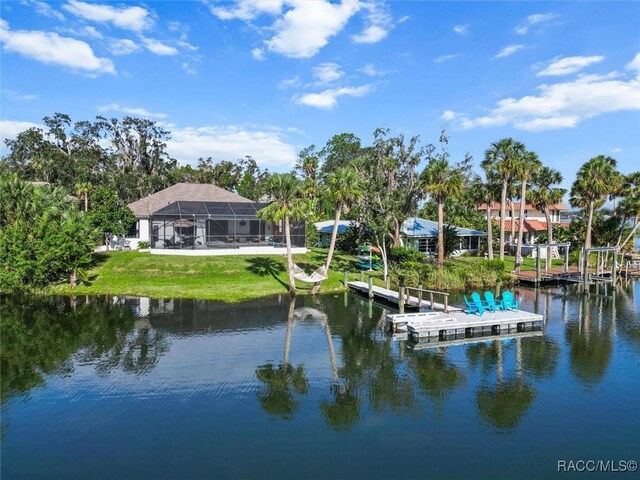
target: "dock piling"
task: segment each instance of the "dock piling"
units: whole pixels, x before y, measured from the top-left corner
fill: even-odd
[[[369,299],[373,299],[374,295],[373,290],[373,277],[371,276],[369,276],[368,282],[368,286],[369,288],[368,293]]]
[[[402,285],[400,285],[399,290],[399,311],[402,315],[404,312],[404,304],[405,302],[404,297],[404,286]]]

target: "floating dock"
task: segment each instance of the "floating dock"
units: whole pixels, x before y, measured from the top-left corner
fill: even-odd
[[[533,313],[520,310],[515,311],[511,310],[491,312],[487,311],[482,315],[468,314],[460,310],[447,313],[441,312],[423,312],[404,314],[387,314],[387,321],[390,325],[391,332],[406,331],[415,339],[454,335],[461,333],[468,335],[489,330],[495,334],[499,334],[503,330],[522,330],[528,326],[532,327],[544,325],[545,319],[543,315]]]
[[[521,332],[513,332],[502,334],[498,334],[483,332],[477,335],[471,336],[465,336],[461,335],[444,337],[423,337],[413,342],[408,343],[409,348],[416,350],[433,349],[464,345],[471,345],[481,343],[490,342],[495,340],[506,341],[522,338],[540,337],[544,336],[542,330],[533,330]]]
[[[370,286],[368,283],[359,281],[348,281],[347,286],[351,289],[366,294],[373,298],[381,299],[394,304],[400,305],[400,292],[377,286]],[[403,306],[418,308],[423,308],[435,311],[462,312],[462,308],[447,305],[413,295],[405,295],[402,302]],[[445,295],[449,295],[442,292],[433,292],[434,294]],[[424,292],[430,292],[425,289]]]

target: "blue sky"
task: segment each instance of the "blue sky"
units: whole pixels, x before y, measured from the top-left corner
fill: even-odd
[[[173,133],[168,152],[185,164],[207,156],[227,161],[251,154],[260,165],[273,171],[287,170],[294,164],[297,152],[312,143],[320,147],[334,134],[352,131],[368,144],[376,127],[383,127],[408,136],[419,134],[424,144],[437,141],[440,128],[445,125],[451,137],[450,150],[455,161],[470,152],[478,164],[490,143],[510,135],[538,153],[543,162],[561,170],[569,187],[580,164],[599,153],[615,157],[624,173],[640,168],[640,2],[490,2],[257,0],[181,2],[103,2],[14,0],[1,2],[0,32],[2,48],[1,113],[3,138],[10,137],[54,112],[68,113],[75,120],[131,114],[146,116],[165,125]]]

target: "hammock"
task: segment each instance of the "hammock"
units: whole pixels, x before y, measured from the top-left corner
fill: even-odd
[[[304,282],[311,283],[315,283],[320,282],[328,278],[327,271],[325,267],[323,266],[315,270],[311,275],[307,275],[302,268],[301,268],[294,263],[293,266],[294,277],[299,280]]]

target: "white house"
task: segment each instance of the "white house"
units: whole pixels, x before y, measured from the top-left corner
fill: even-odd
[[[179,183],[134,202],[129,205],[136,218],[135,227],[127,237],[133,249],[138,248],[138,244],[143,241],[150,243],[151,253],[175,255],[216,255],[285,253],[283,225],[264,220],[258,217],[258,212],[269,204],[256,202],[211,184],[201,184]],[[296,222],[291,227],[291,240],[294,253],[306,253],[305,222]]]

